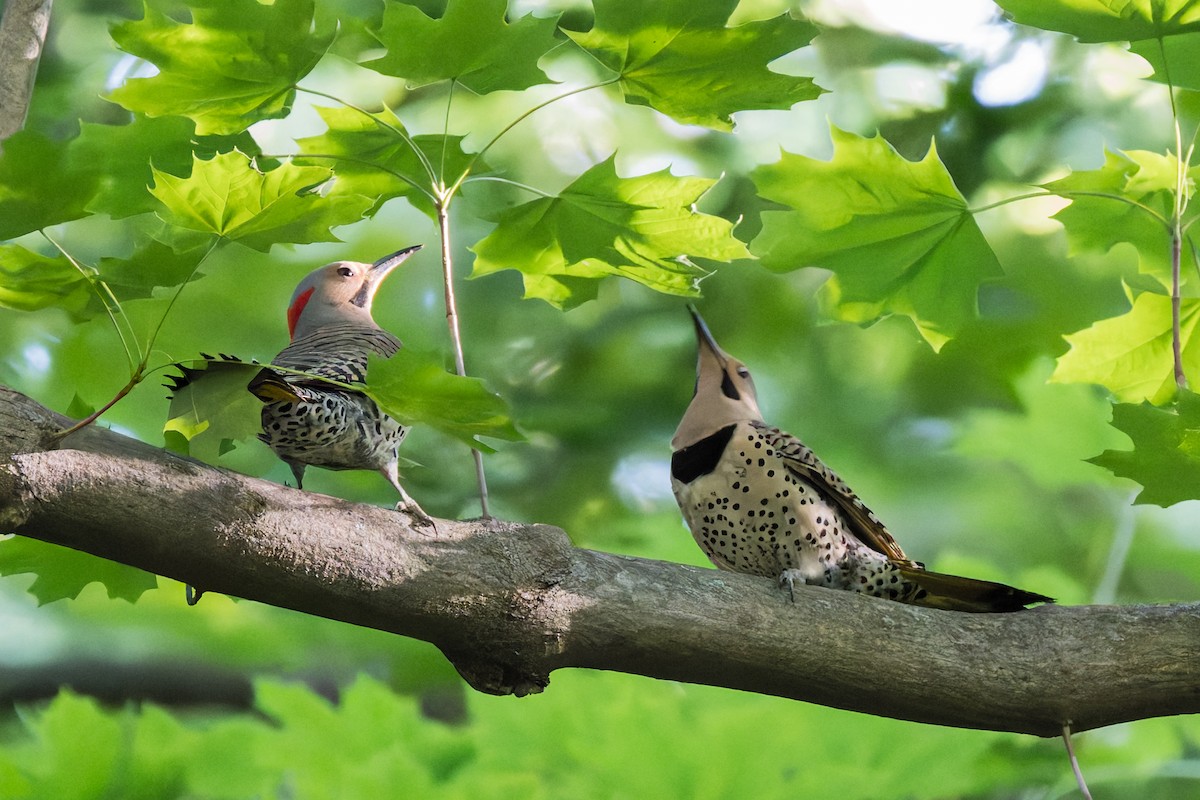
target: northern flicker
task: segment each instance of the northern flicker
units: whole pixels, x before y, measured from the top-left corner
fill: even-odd
[[[699,546],[716,566],[724,569],[776,578],[791,591],[795,583],[816,585],[930,607],[970,612],[1015,611],[1036,602],[1053,602],[1051,598],[1002,584],[931,572],[907,556],[883,524],[833,471],[829,469],[797,438],[762,421],[752,377],[744,364],[725,353],[716,343],[700,315],[692,308],[698,342],[696,392],[673,438],[672,487],[680,509]]]
[[[433,525],[432,520],[407,493],[398,480],[398,448],[409,430],[381,411],[368,396],[309,377],[316,376],[344,383],[365,382],[369,353],[390,357],[402,347],[399,339],[376,324],[371,313],[373,299],[384,278],[422,246],[418,245],[398,251],[371,264],[346,261],[333,262],[308,274],[296,288],[286,313],[291,343],[274,358],[271,365],[306,374],[263,368],[247,386],[263,402],[261,439],[291,468],[300,489],[307,465],[337,470],[359,469],[380,471],[402,497],[396,508],[414,516],[420,525]]]

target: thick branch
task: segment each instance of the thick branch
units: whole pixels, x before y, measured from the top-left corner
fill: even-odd
[[[0,16],[0,145],[9,137],[21,129],[27,116],[39,62],[48,28],[53,0],[7,0]]]
[[[797,587],[794,605],[770,580],[573,548],[562,531],[542,525],[439,521],[437,536],[424,535],[399,513],[289,488],[199,464],[99,428],[87,428],[51,450],[49,432],[66,421],[23,396],[0,387],[0,529],[58,543],[221,592],[426,640],[438,646],[475,688],[489,693],[539,692],[557,667],[588,667],[735,688],[927,723],[1057,736],[1067,720],[1075,732],[1128,720],[1200,711],[1200,605],[1048,607],[1012,614],[964,614],[925,609],[817,588]]]

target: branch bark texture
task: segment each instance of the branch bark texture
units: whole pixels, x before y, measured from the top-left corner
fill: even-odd
[[[1200,605],[1047,607],[1011,614],[966,614],[926,609],[812,587],[797,587],[794,604],[768,579],[573,548],[563,531],[545,525],[439,520],[436,535],[424,534],[398,512],[293,489],[202,464],[93,426],[56,443],[52,433],[70,422],[22,395],[0,387],[0,530],[71,547],[216,591],[429,641],[439,647],[474,689],[494,694],[541,692],[555,668],[586,667],[738,689],[926,723],[1057,736],[1066,722],[1076,732],[1130,720],[1200,711]]]
[[[48,30],[53,0],[6,0],[0,19],[0,148],[4,141],[23,127],[28,113],[38,66]]]

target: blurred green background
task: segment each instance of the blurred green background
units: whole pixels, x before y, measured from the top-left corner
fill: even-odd
[[[556,673],[546,694],[518,700],[473,695],[434,649],[422,643],[213,595],[188,609],[180,585],[162,578],[133,605],[92,583],[76,598],[40,606],[28,590],[34,574],[0,578],[0,798],[646,797],[1053,798],[1075,791],[1061,743],[1013,735],[934,728],[722,690],[614,674]],[[913,555],[935,569],[1006,581],[1074,603],[1195,601],[1200,597],[1196,501],[1168,508],[1130,505],[1136,486],[1082,460],[1128,442],[1109,426],[1109,399],[1096,387],[1046,382],[1069,334],[1130,307],[1121,283],[1137,272],[1131,251],[1072,255],[1051,212],[1064,204],[1053,199],[1002,206],[978,217],[1006,272],[979,289],[980,317],[936,355],[903,318],[863,327],[829,321],[815,295],[828,274],[811,268],[779,276],[748,260],[710,267],[698,305],[721,344],[753,370],[767,419],[799,436],[847,479]],[[1105,147],[1162,151],[1174,143],[1168,94],[1126,50],[1014,25],[986,0],[820,0],[799,7],[823,28],[814,44],[776,62],[776,71],[813,76],[829,93],[786,111],[742,112],[733,135],[678,124],[598,89],[539,110],[489,153],[489,164],[552,192],[615,151],[622,176],[658,170],[723,178],[702,202],[703,210],[739,222],[735,235],[749,242],[766,207],[746,174],[787,151],[829,158],[829,123],[868,136],[877,129],[910,160],[923,157],[932,136],[958,187],[974,206],[1030,190],[1027,185],[1103,164]],[[561,525],[578,546],[692,564],[706,564],[680,519],[669,489],[669,438],[693,391],[694,340],[683,302],[627,282],[605,282],[597,300],[565,313],[523,295],[519,275],[507,272],[458,283],[467,368],[507,399],[527,439],[486,457],[495,516]],[[315,266],[342,257],[368,261],[412,242],[429,245],[384,284],[374,315],[410,347],[448,356],[435,227],[399,199],[368,221],[336,231],[346,243],[218,251],[167,318],[152,365],[214,351],[267,360],[286,343],[284,308],[296,281]],[[0,381],[59,411],[106,402],[129,377],[108,319],[80,320],[53,307],[32,313],[0,310]],[[107,22],[141,16],[133,0],[58,0],[28,127],[61,140],[75,135],[79,120],[120,124],[128,112],[100,98],[135,64],[102,33]],[[1200,793],[1200,723],[1179,718],[1141,721],[1076,737],[1082,767],[1098,797],[1177,798]],[[477,515],[470,451],[437,433],[417,428],[404,444],[409,492],[434,516]],[[383,96],[415,132],[442,130],[445,89],[415,89],[330,57],[304,83],[371,106]],[[453,251],[462,276],[494,210],[527,199],[491,182],[469,185],[455,216]],[[554,88],[456,100],[455,117],[470,150]],[[167,392],[152,378],[104,417],[104,425],[161,444]],[[378,475],[310,470],[305,488],[366,502],[391,503],[391,490]],[[88,261],[127,250],[123,223],[103,216],[69,224],[75,253]],[[303,94],[290,117],[250,129],[265,153],[288,152],[292,139],[324,130]],[[255,441],[226,454],[221,465],[284,482],[288,468]],[[562,12],[569,28],[591,25],[586,4],[511,2],[511,14]],[[163,314],[169,293],[127,303],[131,318],[147,329]],[[789,3],[747,0],[733,19],[761,19],[793,9]],[[320,9],[370,19],[379,8],[368,0],[329,0]],[[567,80],[580,65],[562,53],[542,62],[551,77]],[[350,56],[370,45],[350,26],[334,49]]]

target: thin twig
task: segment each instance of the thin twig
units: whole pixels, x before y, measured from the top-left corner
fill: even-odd
[[[1114,602],[1121,577],[1130,552],[1136,529],[1136,521],[1133,500],[1137,492],[1132,492],[1127,500],[1119,504],[1117,508],[1118,517],[1103,574],[1097,585],[1092,597],[1092,602],[1098,604],[1110,604]]]
[[[443,272],[445,306],[447,322],[454,354],[456,371],[459,376],[467,376],[456,303],[453,278],[453,266],[450,245],[450,230],[448,208],[449,197],[445,197],[437,203],[437,208]],[[488,498],[488,492],[482,454],[478,449],[472,448],[480,499],[481,515],[483,519],[491,519]]]
[[[1070,720],[1062,725],[1062,736],[1071,766],[1078,786],[1082,795],[1085,800],[1092,800],[1092,796],[1088,788],[1073,748],[1071,737]]]

